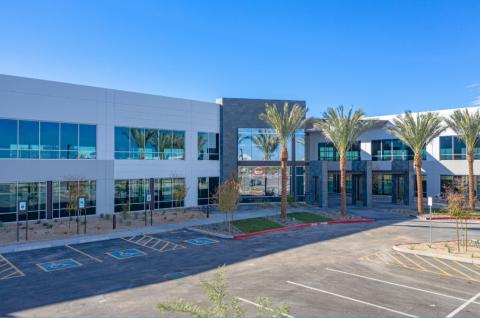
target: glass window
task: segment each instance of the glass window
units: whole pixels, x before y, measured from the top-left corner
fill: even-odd
[[[159,133],[159,143],[160,159],[163,160],[169,160],[171,156],[172,144],[172,131],[166,130],[160,130]]]
[[[39,158],[39,123],[36,121],[19,121],[19,158],[29,158],[34,159]]]
[[[130,146],[129,145],[130,136],[130,132],[129,128],[125,127],[115,127],[115,159],[128,159],[129,157]]]
[[[129,195],[130,211],[141,211],[145,210],[145,193],[147,188],[146,185],[146,180],[142,179],[132,179],[134,180],[129,180]]]
[[[0,119],[0,158],[17,158],[17,121],[15,120]]]
[[[173,178],[172,181],[172,186],[173,206],[176,207],[180,207],[184,205],[184,197],[182,198],[183,195],[186,195],[185,180],[182,178]]]
[[[53,218],[64,217],[68,217],[76,213],[77,203],[78,196],[84,196],[86,199],[86,204],[85,209],[80,212],[83,216],[84,213],[89,214],[96,214],[96,180],[70,180],[68,181],[53,181],[52,186]]]
[[[0,183],[0,221],[5,222],[9,222],[16,221],[16,213],[17,207],[16,209],[17,199],[17,183]]]
[[[252,160],[252,148],[251,133],[251,129],[238,129],[238,160],[243,161]]]
[[[281,190],[281,168],[278,166],[259,166],[255,167],[243,166],[238,166],[238,173],[240,185],[241,202],[245,203],[252,202],[266,202],[264,201],[277,202],[280,200]],[[290,178],[287,178],[287,189],[290,189]]]
[[[209,155],[209,160],[219,160],[219,134],[217,133],[209,133],[208,151]]]
[[[382,160],[387,161],[392,160],[392,140],[382,140]]]
[[[173,196],[172,191],[172,179],[168,178],[164,179],[159,179],[159,184],[160,188],[159,189],[158,208],[168,208],[172,207]]]
[[[96,125],[88,125],[80,124],[79,127],[79,159],[96,159]]]
[[[159,157],[158,140],[158,130],[156,129],[146,129],[145,132],[145,159],[158,159]]]
[[[372,188],[372,193],[375,195],[392,195],[392,175],[390,174],[373,174],[372,179],[373,179]]]
[[[60,150],[61,148],[60,157],[62,159],[78,159],[78,124],[66,124],[62,123],[60,126]]]
[[[59,144],[60,140],[59,138],[60,126],[58,123],[46,122],[40,122],[40,158],[45,159],[59,159]]]
[[[198,159],[199,160],[207,160],[208,158],[209,137],[209,134],[207,133],[202,132],[198,132],[197,139]]]
[[[440,139],[440,160],[452,160],[453,156],[452,136],[441,136]]]
[[[327,143],[323,142],[318,144],[318,152],[319,160],[322,161],[333,161],[337,160],[337,153],[335,148],[332,143]]]
[[[453,159],[456,160],[466,160],[466,146],[464,142],[459,138],[455,136],[453,138],[453,146],[454,154]]]
[[[184,160],[185,158],[185,132],[183,131],[173,131],[172,134],[172,148],[170,160]]]
[[[129,185],[128,180],[115,180],[115,212],[119,212],[128,211],[130,210],[129,203]]]
[[[378,161],[382,160],[382,145],[381,140],[372,140],[371,143],[371,149],[372,161]]]
[[[304,130],[298,129],[300,130],[296,130],[295,137],[295,160],[298,161],[304,161],[305,159],[305,134]]]
[[[215,196],[219,183],[219,177],[201,177],[199,178],[198,179],[198,205],[214,204]]]
[[[145,159],[145,130],[142,128],[130,128],[130,159],[141,159],[141,160]]]

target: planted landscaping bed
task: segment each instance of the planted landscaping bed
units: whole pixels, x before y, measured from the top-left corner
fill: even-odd
[[[374,220],[358,219],[354,219],[350,216],[343,217],[339,214],[303,212],[293,212],[288,214],[288,218],[285,220],[281,219],[279,215],[237,220],[232,221],[230,227],[228,222],[217,223],[199,226],[195,228],[204,231],[212,233],[213,235],[218,234],[224,236],[228,236],[232,238],[241,238],[259,234],[306,227],[322,224],[326,224],[330,222],[333,224],[335,223],[366,222]]]

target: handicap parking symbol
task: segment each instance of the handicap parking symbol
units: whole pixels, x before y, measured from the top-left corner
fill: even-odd
[[[206,245],[216,243],[218,243],[218,241],[207,237],[201,237],[197,238],[184,241],[186,242],[195,245]]]
[[[115,258],[121,260],[136,257],[142,256],[146,255],[146,253],[137,249],[129,248],[131,249],[127,249],[117,250],[112,252],[108,252],[107,254]]]
[[[60,260],[36,264],[37,266],[46,272],[49,272],[61,270],[78,267],[82,265],[82,264],[77,261],[73,259],[62,259],[64,260]]]

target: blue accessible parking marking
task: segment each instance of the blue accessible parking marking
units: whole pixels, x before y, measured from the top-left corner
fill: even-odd
[[[218,241],[207,237],[201,237],[197,238],[184,241],[186,242],[195,245],[206,245],[216,243],[218,243]]]
[[[39,268],[46,272],[50,272],[54,271],[61,270],[78,267],[82,266],[82,264],[77,261],[73,259],[64,259],[62,260],[58,260],[44,263],[36,264]]]
[[[121,260],[136,257],[142,256],[146,255],[146,253],[137,249],[136,249],[130,248],[132,249],[126,249],[118,250],[111,252],[109,252],[105,253],[115,258]]]

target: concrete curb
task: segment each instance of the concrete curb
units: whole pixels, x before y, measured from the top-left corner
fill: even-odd
[[[235,235],[231,238],[236,239],[241,239],[248,238],[254,236],[262,235],[270,233],[281,232],[295,229],[299,229],[309,227],[313,227],[323,225],[345,224],[358,223],[367,223],[374,222],[374,219],[353,219],[351,220],[339,220],[324,222],[320,222],[308,223],[290,226],[285,227],[276,229],[273,229],[255,232],[244,234],[239,235]]]
[[[395,245],[391,248],[396,251],[407,254],[417,255],[437,258],[444,259],[461,262],[465,263],[474,264],[480,265],[480,260],[450,255],[439,254],[431,252],[423,251],[413,250]],[[410,243],[413,244],[420,244],[418,243]]]
[[[231,235],[226,235],[218,233],[212,232],[205,230],[200,229],[192,227],[189,227],[185,229],[202,234],[216,237],[226,239],[231,239],[234,237]]]

